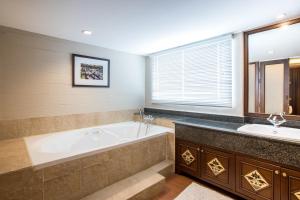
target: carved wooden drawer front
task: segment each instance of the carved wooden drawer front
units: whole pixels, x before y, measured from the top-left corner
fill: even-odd
[[[200,148],[198,146],[188,142],[176,140],[176,166],[177,170],[179,170],[183,171],[187,173],[198,177],[200,175],[199,170],[199,152]]]
[[[220,185],[229,189],[234,189],[235,181],[235,172],[234,174],[235,168],[234,155],[232,154],[223,152],[209,148],[202,148],[201,151],[201,177],[209,182],[212,182],[216,184]]]
[[[281,200],[300,200],[300,172],[283,168],[281,170],[281,183],[282,193]]]
[[[280,167],[267,163],[262,162],[244,157],[236,156],[236,191],[249,197],[254,199],[261,200],[280,200]]]

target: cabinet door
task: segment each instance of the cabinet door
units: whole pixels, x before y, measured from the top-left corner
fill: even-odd
[[[231,190],[233,190],[235,185],[235,166],[234,155],[230,153],[223,152],[210,148],[202,148],[201,151],[201,178],[202,178],[207,181],[220,186],[225,187]]]
[[[236,191],[241,194],[253,199],[260,200],[280,200],[280,167],[267,163],[258,161],[254,159],[247,158],[243,156],[236,156]]]
[[[281,200],[300,200],[300,172],[283,168],[281,170]]]
[[[198,145],[185,141],[177,139],[176,138],[175,144],[176,142],[176,171],[179,172],[183,171],[184,172],[197,177],[200,177],[199,168],[199,163],[200,155],[199,157],[200,148]]]

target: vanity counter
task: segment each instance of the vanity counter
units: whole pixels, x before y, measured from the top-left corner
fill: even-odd
[[[168,121],[168,125],[172,123],[179,125],[184,125],[194,127],[203,128],[203,129],[219,131],[223,133],[239,135],[260,139],[289,144],[296,145],[300,146],[300,142],[292,139],[286,140],[280,138],[272,137],[268,137],[264,134],[258,135],[260,134],[254,134],[242,132],[238,131],[238,128],[250,123],[244,123],[244,119],[240,117],[226,116],[215,115],[215,119],[213,118],[207,119],[185,116],[168,114],[150,113],[146,113],[152,115],[156,118],[155,123],[160,124],[161,121]],[[287,127],[291,127],[300,128],[291,121],[289,121],[283,126],[288,125]],[[268,123],[263,123],[266,121],[260,121],[264,124],[271,125]]]
[[[206,145],[226,150],[240,153],[271,161],[285,165],[300,168],[300,144],[296,143],[261,137],[246,134],[238,132],[234,127],[230,128],[232,124],[227,127],[222,127],[224,122],[215,122],[215,126],[213,126],[212,122],[204,122],[200,119],[197,123],[187,122],[183,122],[179,121],[175,122],[175,135],[176,139],[179,139],[192,142],[198,144]]]
[[[175,121],[173,122],[176,124],[186,125],[190,126],[202,128],[213,130],[215,130],[232,133],[241,134],[236,130],[240,127],[244,125],[244,123],[228,122],[212,120],[199,119],[186,117]]]
[[[300,144],[296,142],[279,140],[279,139],[270,138],[263,136],[253,135],[237,131],[238,128],[246,124],[243,119],[238,117],[226,116],[216,116],[216,118],[203,119],[202,116],[196,116],[194,117],[171,114],[148,112],[155,117],[155,123],[165,122],[168,121],[168,124],[175,123],[175,135],[176,139],[180,139],[194,143],[206,145],[243,154],[271,161],[292,167],[300,168]]]

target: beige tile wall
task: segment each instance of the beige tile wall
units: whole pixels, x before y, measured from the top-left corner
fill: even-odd
[[[126,110],[103,112],[92,113],[80,114],[67,115],[59,116],[47,117],[33,118],[12,120],[0,120],[0,140],[27,136],[47,133],[68,130],[100,125],[118,122],[133,120],[133,114],[138,110]]]
[[[145,57],[126,53],[105,48],[70,41],[1,26],[0,28],[0,120],[25,119],[46,116],[57,116],[81,113],[106,112],[106,111],[132,109],[137,108],[144,104],[145,84]],[[110,59],[110,88],[72,87],[72,59],[71,55],[73,53],[103,58]]]
[[[0,200],[75,200],[90,194],[115,182],[134,174],[160,162],[166,159],[166,144],[167,136],[163,135],[149,140],[136,143],[86,157],[38,170],[34,170],[33,168],[29,168],[14,172],[0,175]]]

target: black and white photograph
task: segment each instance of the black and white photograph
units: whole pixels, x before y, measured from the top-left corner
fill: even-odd
[[[103,80],[103,66],[99,65],[96,65],[84,64],[82,62],[80,71],[81,77],[81,79],[92,80]]]
[[[72,55],[73,61],[73,86],[92,87],[109,87],[109,74],[110,60],[101,58],[87,56],[74,54]]]

